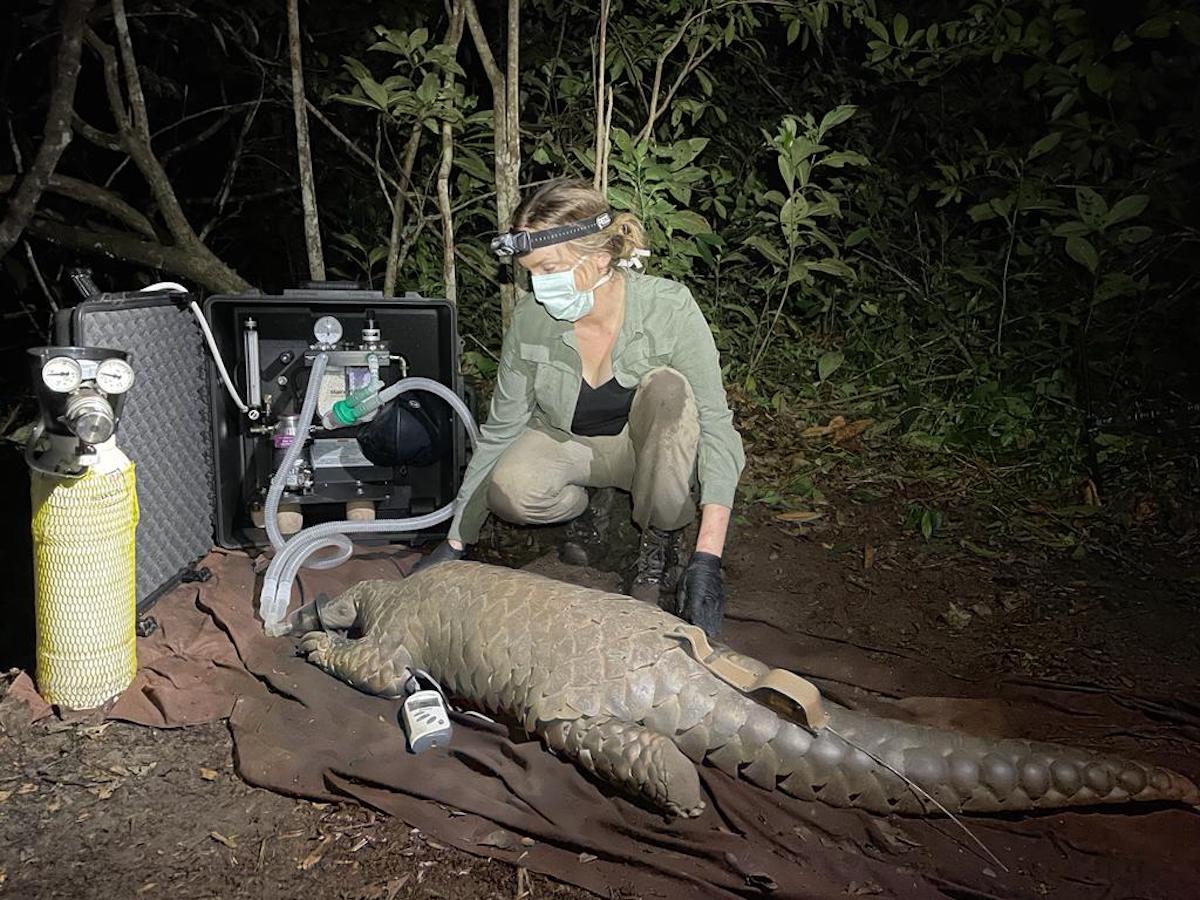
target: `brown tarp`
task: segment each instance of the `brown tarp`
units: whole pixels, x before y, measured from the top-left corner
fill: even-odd
[[[212,580],[179,587],[154,607],[160,630],[139,642],[140,675],[110,711],[112,717],[163,728],[229,717],[239,773],[253,785],[319,801],[352,799],[389,813],[462,850],[505,860],[609,896],[679,897],[814,896],[1167,898],[1197,895],[1200,815],[1181,809],[1117,810],[964,819],[1008,871],[985,857],[947,820],[872,816],[766,792],[705,767],[700,770],[711,808],[699,819],[670,822],[614,793],[543,750],[535,738],[459,716],[451,748],[409,755],[397,722],[398,703],[360,693],[296,657],[293,641],[266,639],[253,612],[256,578],[248,557],[217,552],[204,561]],[[810,675],[841,701],[932,724],[950,723],[968,730],[1082,743],[1163,763],[1195,776],[1200,715],[1184,704],[1168,705],[1087,688],[1012,681],[986,685],[953,678],[916,659],[780,629],[749,617],[729,620],[723,639],[739,650]],[[362,578],[398,577],[412,560],[381,552],[359,556],[332,572],[303,572],[300,585],[306,598],[335,593]]]

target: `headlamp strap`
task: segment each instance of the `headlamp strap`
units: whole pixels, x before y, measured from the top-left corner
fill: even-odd
[[[492,250],[501,256],[523,255],[535,249],[573,240],[603,231],[613,220],[612,210],[607,210],[593,217],[576,222],[531,232],[527,231],[517,231],[498,236],[492,243]]]

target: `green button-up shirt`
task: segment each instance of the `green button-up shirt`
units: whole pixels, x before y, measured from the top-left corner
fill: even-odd
[[[745,463],[741,439],[733,424],[722,380],[719,357],[708,323],[688,289],[676,281],[626,271],[625,316],[612,351],[613,375],[623,387],[635,387],[648,371],[664,366],[676,369],[689,380],[695,396],[701,425],[697,465],[701,489],[701,503],[732,507],[736,486]],[[573,324],[554,319],[527,293],[518,302],[504,340],[489,415],[465,475],[448,537],[468,544],[475,542],[488,513],[486,498],[489,475],[502,453],[529,425],[569,435],[581,385],[582,365]]]

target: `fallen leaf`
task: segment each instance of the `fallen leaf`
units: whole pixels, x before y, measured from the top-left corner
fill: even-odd
[[[11,790],[0,790],[0,802],[3,802],[7,800],[15,793]]]
[[[204,767],[200,767],[199,772],[201,778],[207,781],[215,781],[219,774],[216,770]]]
[[[480,839],[476,843],[482,846],[489,846],[507,850],[515,849],[517,842],[516,837],[510,832],[497,828]]]
[[[973,617],[972,613],[964,609],[951,601],[945,611],[941,614],[943,619],[952,627],[958,629],[965,628],[971,621]]]
[[[232,849],[236,849],[237,847],[236,843],[231,839],[213,830],[209,835],[210,838]]]
[[[317,847],[311,852],[298,864],[298,868],[304,871],[308,871],[320,862],[329,846],[334,840],[333,836],[328,835],[322,839]]]
[[[389,880],[387,884],[387,893],[386,900],[393,900],[399,892],[409,881],[411,877],[410,875],[405,875],[400,878]]]
[[[868,544],[864,547],[863,558],[863,569],[865,570],[869,569],[873,566],[875,557],[875,549],[872,544]]]
[[[35,792],[38,786],[34,783],[23,783],[16,792],[19,795],[26,795]]]
[[[831,434],[832,443],[839,444],[848,442],[858,437],[874,423],[873,419],[865,418],[838,427],[833,430]]]
[[[592,854],[581,852],[578,857],[579,862],[585,864],[595,861],[598,857]]]
[[[111,797],[121,782],[111,782],[91,789],[91,793],[95,794],[99,800],[105,800]]]
[[[822,437],[827,435],[840,428],[845,426],[846,422],[843,416],[838,415],[832,418],[827,425],[822,426],[818,425],[810,426],[802,431],[800,436],[803,438]]]
[[[523,836],[520,841],[523,846],[530,847],[536,844],[535,840],[527,836]]]
[[[1011,612],[1024,604],[1026,598],[1023,595],[1019,594],[1005,594],[1000,599],[1001,604],[1006,612]]]
[[[823,513],[817,511],[793,510],[777,514],[775,518],[781,521],[804,523],[814,521],[822,517]]]
[[[136,893],[141,894],[148,892],[157,886],[157,882],[147,882],[138,889]]]

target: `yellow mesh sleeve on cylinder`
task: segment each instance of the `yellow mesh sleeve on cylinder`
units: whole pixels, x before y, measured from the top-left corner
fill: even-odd
[[[48,702],[78,709],[95,708],[120,693],[132,680],[136,670],[135,534],[138,516],[133,463],[106,475],[90,472],[78,480],[56,479],[38,472],[31,472],[36,618],[36,677],[39,691]]]

